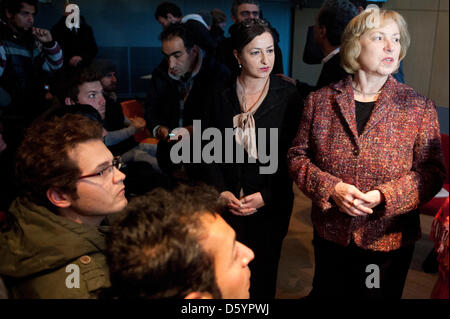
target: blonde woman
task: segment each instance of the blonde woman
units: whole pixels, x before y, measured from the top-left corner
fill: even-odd
[[[392,76],[405,56],[410,42],[407,25],[402,16],[396,12],[371,6],[351,20],[344,31],[341,48],[341,64],[350,75],[341,81],[309,94],[297,136],[288,154],[289,167],[291,175],[298,186],[313,201],[312,216],[314,230],[315,272],[311,297],[392,298],[401,298],[415,243],[421,235],[419,214],[416,207],[433,197],[441,187],[445,173],[442,157],[438,119],[434,103],[408,86],[397,82]]]

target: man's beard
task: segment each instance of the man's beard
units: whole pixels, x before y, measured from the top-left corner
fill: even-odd
[[[31,27],[27,30],[26,30],[23,28],[19,27],[15,25],[12,25],[12,29],[22,37],[25,38],[29,38],[33,36],[32,31],[33,28]]]

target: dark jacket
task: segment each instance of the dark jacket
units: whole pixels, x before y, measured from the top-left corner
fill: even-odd
[[[61,68],[63,64],[62,50],[56,41],[52,41],[51,43],[43,44],[30,32],[17,33],[5,24],[0,23],[0,87],[5,90],[10,97],[11,104],[5,113],[12,118],[25,118],[32,120],[43,111],[44,103],[44,84],[47,80],[49,73],[53,72]]]
[[[71,30],[65,25],[66,17],[63,16],[51,30],[52,35],[56,41],[60,44],[64,54],[64,62],[65,66],[70,65],[68,63],[73,56],[81,56],[83,59],[83,65],[89,65],[96,55],[98,51],[98,48],[94,36],[92,28],[85,21],[84,17],[80,17],[80,28],[75,30]]]
[[[126,127],[125,123],[125,119],[120,102],[111,98],[106,94],[104,94],[105,101],[106,105],[105,110],[105,118],[103,124],[104,128],[108,131],[113,131],[120,130]],[[123,154],[138,145],[138,144],[134,138],[134,136],[131,136],[126,139],[114,145],[109,145],[108,148],[113,154],[114,156],[118,156]]]
[[[349,74],[340,66],[340,53],[338,53],[325,63],[324,63],[316,85],[317,86],[311,86],[305,83],[301,82],[297,80],[296,85],[301,95],[305,98],[309,95],[308,94],[330,84],[335,83],[345,78]]]
[[[180,126],[179,119],[183,119],[183,126],[188,126],[192,124],[193,119],[202,119],[205,106],[205,97],[211,90],[215,79],[225,79],[229,78],[229,73],[224,66],[219,63],[213,58],[205,57],[199,72],[194,78],[192,88],[184,104],[184,110],[181,109],[181,102],[183,98],[181,81],[177,81],[169,77],[168,72],[167,63],[161,63],[152,73],[148,95],[145,107],[145,118],[148,127],[151,132],[158,125],[162,125],[172,129]]]
[[[335,55],[323,65],[319,78],[316,85],[316,90],[333,83],[340,81],[348,75],[346,71],[342,67],[340,63],[340,53],[338,53]]]
[[[205,177],[208,183],[213,185],[221,192],[227,190],[231,192],[238,198],[240,197],[240,189],[243,188],[245,196],[260,191],[267,208],[275,208],[280,204],[284,204],[285,199],[292,195],[292,181],[288,175],[286,159],[286,155],[297,130],[303,106],[299,95],[293,85],[276,76],[271,76],[268,94],[254,115],[258,144],[258,128],[266,128],[266,155],[270,150],[271,135],[270,128],[278,128],[278,137],[276,141],[278,145],[278,153],[276,157],[279,166],[274,174],[260,174],[260,166],[269,166],[258,161],[254,164],[248,163],[246,151],[245,163],[219,164],[209,164]],[[212,106],[208,117],[208,126],[218,128],[225,138],[225,128],[233,128],[233,117],[241,112],[236,90],[235,78],[234,81],[217,88],[213,96]],[[233,136],[233,151],[237,145]],[[222,153],[225,160],[226,149]],[[225,146],[225,140],[221,144]]]
[[[406,85],[399,83],[390,75],[384,86],[362,134],[358,136],[355,115],[355,105],[352,87],[352,77],[349,76],[339,82],[323,88],[309,95],[297,135],[288,154],[289,167],[291,175],[298,186],[313,201],[312,220],[315,229],[322,238],[346,246],[352,238],[359,247],[377,251],[389,251],[410,245],[421,236],[418,206],[432,198],[441,188],[445,173],[440,142],[439,126],[435,104]],[[352,217],[339,211],[330,196],[336,184],[341,181],[353,185],[364,193],[377,188],[384,196],[385,204],[377,206],[370,216]]]
[[[209,55],[214,56],[217,45],[217,42],[213,38],[210,33],[210,32],[203,24],[198,21],[194,20],[187,20],[184,24],[188,29],[195,43]]]
[[[11,206],[9,212],[12,216],[11,227],[3,229],[0,233],[0,276],[4,279],[12,298],[96,298],[101,288],[105,288],[110,286],[109,274],[104,253],[105,245],[105,233],[108,229],[108,226],[97,227],[84,224],[79,224],[66,218],[53,213],[43,206],[39,206],[23,198],[18,198]],[[73,271],[66,272],[66,267],[71,264],[78,266],[80,275],[80,288],[67,288],[66,281]]]

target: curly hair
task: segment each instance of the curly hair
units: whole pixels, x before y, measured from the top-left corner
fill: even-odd
[[[347,26],[342,36],[342,43],[340,49],[341,59],[341,63],[346,72],[353,74],[360,69],[360,65],[357,60],[358,60],[361,50],[360,40],[361,36],[372,28],[376,28],[382,25],[384,21],[391,20],[397,23],[400,33],[400,54],[398,64],[405,57],[410,44],[410,36],[408,31],[407,24],[403,17],[397,12],[390,10],[380,9],[372,7],[365,10],[351,20]]]
[[[224,204],[219,199],[219,194],[213,189],[204,185],[191,186],[180,185],[171,192],[161,189],[157,189],[141,197],[134,198],[124,210],[122,218],[113,224],[112,230],[107,239],[107,256],[112,286],[108,296],[120,298],[144,298],[148,299],[167,298],[183,298],[191,292],[208,292],[215,298],[221,298],[221,294],[216,282],[213,257],[206,253],[199,241],[206,233],[200,217],[207,214],[213,216],[224,211]]]
[[[84,116],[76,114],[67,114],[60,117],[55,117],[50,120],[35,122],[26,132],[23,140],[17,152],[16,165],[16,174],[22,195],[28,198],[35,203],[53,210],[54,206],[49,201],[46,194],[48,189],[54,188],[74,198],[78,198],[76,184],[81,173],[77,163],[69,157],[69,152],[79,144],[93,140],[102,140],[103,129],[100,124]]]

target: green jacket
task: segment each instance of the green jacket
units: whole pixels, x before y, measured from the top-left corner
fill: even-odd
[[[64,217],[56,215],[43,206],[38,206],[23,198],[17,198],[9,208],[13,218],[13,226],[0,232],[0,275],[5,281],[11,298],[96,298],[100,288],[110,287],[109,274],[104,253],[105,247],[105,234],[109,227],[105,226],[97,227],[89,225],[76,223]],[[79,283],[79,288],[73,286]]]

